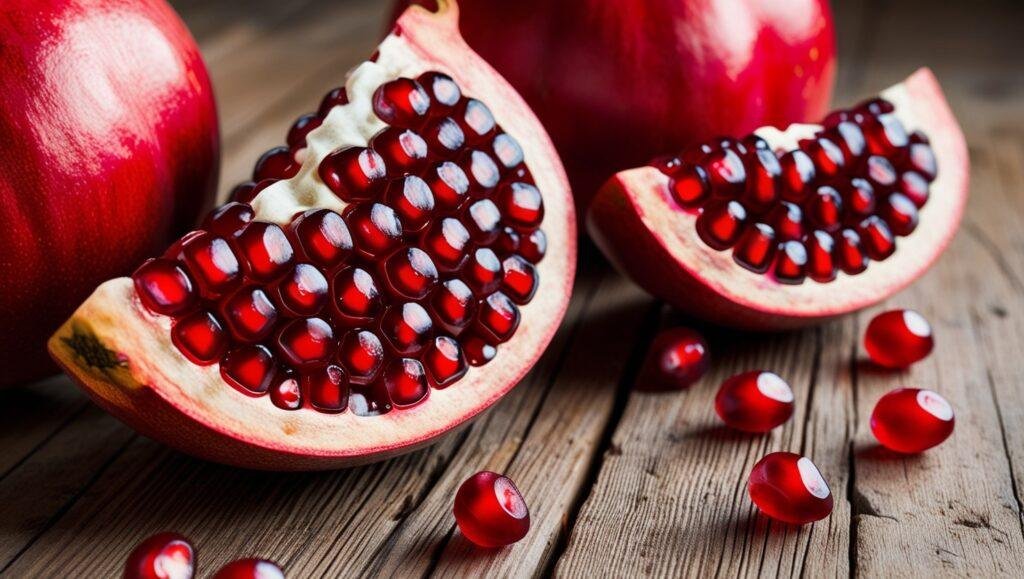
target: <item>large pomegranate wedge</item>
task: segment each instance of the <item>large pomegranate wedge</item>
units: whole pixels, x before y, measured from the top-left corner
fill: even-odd
[[[800,326],[856,310],[882,300],[918,278],[946,247],[958,227],[968,192],[968,157],[963,135],[932,73],[924,68],[900,84],[852,110],[831,113],[823,125],[791,125],[785,132],[766,127],[741,140],[721,138],[643,167],[618,173],[599,191],[588,213],[588,230],[607,256],[649,292],[694,315],[736,327],[775,329]]]
[[[161,257],[146,262],[132,275],[102,284],[49,341],[53,357],[103,406],[145,434],[198,456],[235,465],[271,469],[321,469],[376,460],[417,448],[474,417],[513,387],[542,353],[564,314],[573,281],[576,236],[572,203],[564,172],[542,127],[515,91],[463,43],[456,30],[456,4],[443,2],[436,13],[416,7],[404,14],[370,61],[352,69],[344,86],[329,92],[318,112],[299,119],[288,134],[289,146],[270,151],[256,164],[253,183],[236,188],[235,201],[211,213],[201,230],[186,235]]]

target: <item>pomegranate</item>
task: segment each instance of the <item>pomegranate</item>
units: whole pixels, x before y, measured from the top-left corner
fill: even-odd
[[[525,536],[530,526],[530,517],[526,503],[520,492],[508,477],[487,471],[481,471],[464,481],[457,492],[454,503],[453,512],[460,530],[467,539],[478,546],[486,548],[497,548],[517,542]]]
[[[513,89],[464,44],[457,32],[457,5],[444,1],[437,12],[411,7],[370,60],[351,70],[344,86],[329,92],[317,112],[301,117],[289,131],[287,146],[270,151],[257,162],[253,182],[236,188],[233,201],[211,212],[198,231],[188,233],[159,256],[144,262],[131,277],[104,282],[50,340],[51,354],[98,403],[140,431],[189,453],[230,464],[267,469],[321,469],[376,460],[420,447],[474,417],[512,388],[542,353],[565,312],[574,276],[576,231],[566,176],[542,127]]]
[[[890,296],[920,276],[942,252],[957,230],[968,194],[968,159],[964,137],[932,73],[924,68],[876,98],[850,110],[834,112],[820,125],[790,125],[784,132],[768,126],[742,139],[721,137],[640,168],[620,172],[605,184],[590,207],[587,226],[606,256],[651,293],[696,316],[730,326],[758,329],[778,329],[809,324],[863,308]]]
[[[897,388],[882,396],[876,404],[870,419],[870,425],[872,432],[881,445],[896,452],[907,454],[917,454],[940,444],[952,434],[955,424],[955,418],[952,406],[939,394],[931,390],[912,388]]]
[[[469,43],[520,91],[549,130],[569,172],[579,207],[585,207],[602,182],[616,171],[638,165],[667,150],[675,150],[719,134],[744,134],[764,125],[780,125],[817,119],[826,112],[835,76],[835,42],[831,10],[826,0],[645,0],[580,0],[575,2],[463,0],[461,28]],[[411,1],[398,0],[398,9]],[[410,0],[429,5],[432,0]]]
[[[44,348],[46,339],[100,281],[130,272],[134,265],[188,228],[211,203],[217,179],[219,144],[216,112],[210,83],[197,47],[182,22],[163,0],[13,0],[4,3],[0,29],[0,139],[4,144],[0,152],[0,243],[5,249],[0,260],[0,316],[5,330],[0,334],[0,386],[34,379],[56,371]]]
[[[870,321],[864,336],[864,346],[871,360],[876,364],[884,368],[897,369],[906,368],[928,356],[934,348],[934,338],[931,326],[923,316],[914,310],[890,310],[877,315]]]
[[[688,328],[680,327],[665,330],[659,333],[648,352],[635,385],[636,390],[653,392],[678,390],[687,388],[700,379],[710,367],[711,362],[708,344],[700,333]]]
[[[809,458],[791,452],[773,452],[762,458],[753,468],[748,480],[748,492],[753,502],[764,514],[773,519],[792,524],[800,525],[814,522],[829,516],[833,510],[834,500],[827,483],[816,466]]]
[[[150,537],[139,544],[130,554],[125,564],[124,579],[193,579],[196,561],[195,550],[187,538],[177,533],[163,532]]]

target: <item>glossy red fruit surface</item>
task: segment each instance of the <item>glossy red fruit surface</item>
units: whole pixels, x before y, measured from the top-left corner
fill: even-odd
[[[640,5],[629,0],[587,0],[565,3],[537,0],[503,3],[488,0],[462,0],[461,28],[470,44],[523,94],[550,132],[570,174],[574,192],[583,208],[601,183],[615,171],[642,164],[654,156],[722,134],[741,135],[763,125],[784,126],[789,123],[816,119],[824,114],[831,94],[836,66],[832,17],[828,2],[821,0],[787,0],[772,2],[713,0],[653,0]],[[398,0],[395,13],[411,1]],[[430,5],[432,0],[412,0]]]
[[[700,333],[688,328],[672,328],[659,333],[651,347],[636,385],[637,389],[643,391],[666,391],[687,388],[702,377],[710,366],[710,354],[708,344]]]
[[[954,412],[951,405],[939,394],[928,389],[899,388],[884,395],[876,404],[871,416],[870,423],[872,432],[881,445],[893,451],[910,454],[922,452],[943,442],[953,433],[955,422]]]
[[[748,490],[753,503],[767,516],[783,522],[800,525],[820,520],[828,516],[833,510],[833,497],[826,482],[817,468],[810,459],[791,452],[774,452],[761,459],[754,467],[749,477]]]
[[[175,236],[194,226],[199,214],[210,206],[217,181],[219,142],[216,112],[210,83],[198,49],[183,23],[163,0],[14,0],[4,3],[0,32],[0,78],[4,78],[0,98],[0,177],[0,243],[6,249],[0,261],[0,315],[5,329],[0,335],[0,386],[25,381],[57,371],[45,352],[45,340],[101,280],[130,273],[146,256],[155,255]],[[131,58],[125,58],[125,46],[131,46]]]
[[[905,368],[927,357],[934,348],[934,338],[930,324],[922,315],[913,310],[892,310],[877,315],[869,323],[864,336],[864,346],[871,360],[882,367],[891,368]]]
[[[178,533],[164,532],[150,537],[137,545],[126,560],[123,578],[128,579],[193,579],[196,563],[196,553],[188,539]]]
[[[262,559],[250,558],[233,561],[221,568],[213,577],[213,579],[285,579],[285,575],[282,569],[274,562]]]
[[[482,471],[467,479],[460,487],[455,497],[453,512],[460,530],[467,539],[478,546],[488,548],[502,547],[519,541],[526,535],[530,526],[530,517],[526,503],[518,489],[509,478],[489,471]]]
[[[921,276],[943,252],[958,228],[968,194],[969,165],[965,140],[933,74],[924,68],[871,101],[831,113],[820,125],[793,124],[783,129],[768,126],[742,138],[715,138],[651,162],[649,166],[619,172],[602,187],[589,208],[587,226],[596,243],[616,266],[657,297],[690,314],[716,323],[751,329],[780,329],[807,325],[855,311],[885,299]],[[904,189],[897,177],[908,174],[917,175]],[[699,186],[691,184],[695,174],[708,176]],[[743,160],[743,172],[729,160],[735,156]],[[771,155],[775,157],[780,169],[769,168]],[[920,142],[911,143],[908,133],[919,135]]]
[[[715,411],[727,426],[742,431],[756,433],[766,432],[786,422],[792,416],[794,409],[794,398],[791,388],[782,378],[771,372],[758,370],[742,373],[726,380],[720,387],[715,400]]]

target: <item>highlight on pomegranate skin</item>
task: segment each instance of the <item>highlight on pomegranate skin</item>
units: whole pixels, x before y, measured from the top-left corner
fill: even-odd
[[[905,368],[927,357],[934,348],[934,338],[931,326],[923,316],[913,309],[886,311],[874,317],[869,323],[864,336],[864,346],[871,360],[880,366],[893,369]]]
[[[221,568],[213,577],[213,579],[285,579],[285,575],[282,569],[275,563],[268,560],[253,558],[247,558],[234,561]]]
[[[709,347],[702,335],[690,328],[671,328],[658,334],[650,348],[635,387],[641,391],[666,391],[687,388],[700,379],[710,367],[710,358]]]
[[[761,370],[757,370],[739,374],[724,381],[715,397],[715,410],[724,423],[729,427],[746,432],[755,433],[767,432],[784,423],[792,416],[795,407],[793,393],[789,385],[780,377],[774,373]]]
[[[463,482],[456,494],[453,511],[457,523],[462,534],[475,545],[486,548],[497,548],[517,542],[525,536],[530,526],[530,518],[527,506],[520,492],[509,478],[490,471],[481,471]]]
[[[811,460],[798,454],[787,452],[774,452],[763,457],[754,467],[749,477],[748,490],[752,501],[764,514],[773,519],[787,523],[799,525],[807,524],[823,519],[831,514],[834,500],[828,485],[818,469]]]
[[[955,422],[954,412],[951,405],[939,394],[930,390],[913,388],[900,388],[887,393],[877,402],[870,419],[870,427],[875,437],[882,446],[899,453],[912,454],[919,453],[941,444],[953,433]]]
[[[196,553],[188,539],[178,533],[164,532],[152,536],[144,540],[131,552],[126,561],[123,575],[125,579],[193,579],[196,565]]]

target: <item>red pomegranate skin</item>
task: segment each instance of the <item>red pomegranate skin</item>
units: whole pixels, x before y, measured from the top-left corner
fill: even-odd
[[[0,380],[0,386],[23,382],[56,370],[46,353],[45,340],[101,281],[129,273],[144,257],[158,252],[177,234],[190,227],[213,201],[219,164],[219,136],[214,98],[206,70],[193,38],[173,10],[163,0],[6,0],[0,8],[0,205]]]
[[[827,110],[836,71],[835,41],[832,16],[828,0],[578,0],[573,2],[460,0],[460,28],[468,43],[520,91],[550,133],[567,168],[579,208],[584,206],[600,184],[616,171],[646,163],[654,157],[715,136],[746,134],[761,126],[820,120]],[[395,15],[410,2],[398,0]],[[433,0],[412,0],[433,8]]]

